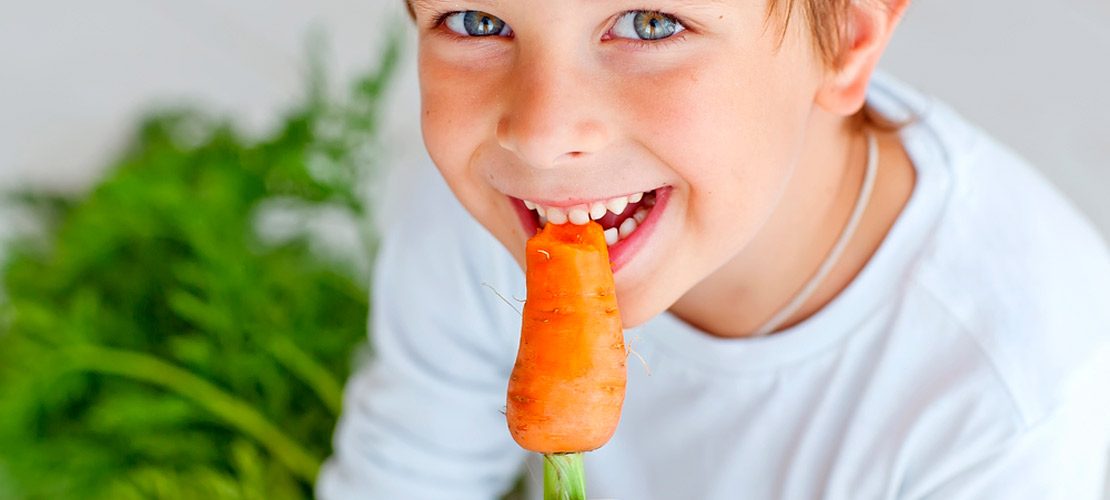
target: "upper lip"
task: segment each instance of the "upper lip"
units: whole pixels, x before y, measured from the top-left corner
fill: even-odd
[[[588,205],[595,202],[604,202],[607,200],[624,196],[629,196],[638,193],[648,193],[660,188],[656,187],[639,191],[628,191],[621,194],[616,194],[599,197],[557,197],[558,202],[550,198],[518,196],[513,197],[548,207],[568,208],[581,205]]]

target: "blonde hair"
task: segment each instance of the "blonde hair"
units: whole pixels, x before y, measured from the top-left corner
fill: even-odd
[[[834,69],[839,63],[840,50],[843,39],[847,36],[844,30],[848,10],[853,0],[803,0],[802,8],[812,39],[814,49],[817,55],[826,66]],[[778,17],[782,18],[780,37],[784,37],[795,12],[796,0],[768,0],[768,7],[767,16],[769,20]]]

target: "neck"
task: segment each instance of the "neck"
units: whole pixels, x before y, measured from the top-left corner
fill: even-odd
[[[863,132],[849,125],[846,119],[822,114],[814,116],[805,143],[805,149],[784,191],[777,208],[744,250],[678,300],[670,309],[674,315],[709,334],[722,337],[748,337],[791,301],[822,264],[847,224],[862,187],[867,161],[866,140]],[[883,174],[885,166],[897,164],[904,154],[886,154],[901,151],[896,138],[884,137],[880,142],[880,166],[872,202],[883,201],[876,206],[869,206],[845,252],[811,298],[781,326],[789,327],[807,318],[833,299],[856,275],[881,241],[909,194],[904,175]],[[907,158],[904,166],[912,170]]]

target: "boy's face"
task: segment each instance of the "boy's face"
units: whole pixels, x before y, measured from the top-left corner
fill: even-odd
[[[722,0],[414,0],[413,5],[420,34],[419,55],[423,135],[429,154],[460,201],[523,265],[526,240],[533,234],[539,217],[520,200],[539,203],[553,220],[582,207],[601,215],[597,201],[610,200],[610,210],[600,221],[609,230],[617,292],[625,327],[636,326],[665,309],[743,251],[775,207],[800,154],[824,69],[813,53],[804,23],[794,19],[781,42],[778,21],[767,19],[765,3]],[[649,193],[621,212],[620,196]]]

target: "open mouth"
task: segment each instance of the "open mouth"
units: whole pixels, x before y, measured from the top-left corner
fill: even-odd
[[[549,205],[516,198],[511,199],[528,234],[533,234],[547,223],[560,224],[568,223],[582,225],[592,220],[600,224],[604,231],[606,241],[609,247],[610,260],[615,271],[626,262],[648,237],[665,205],[670,191],[669,186],[648,191],[566,206]]]

